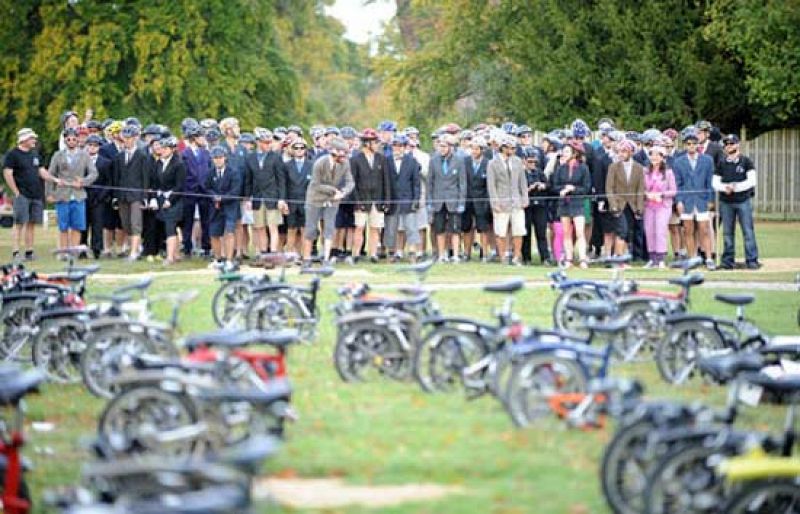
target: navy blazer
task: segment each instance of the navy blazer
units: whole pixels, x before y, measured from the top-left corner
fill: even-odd
[[[285,198],[288,201],[305,203],[306,194],[313,172],[313,167],[314,161],[306,157],[303,162],[299,173],[294,159],[289,160],[282,163],[282,167],[286,191]]]
[[[205,187],[209,194],[222,197],[231,196],[239,196],[241,189],[241,174],[235,169],[226,165],[226,167],[221,178],[219,178],[216,169],[211,170],[206,180]],[[220,205],[232,204],[238,204],[240,198],[223,198]]]
[[[413,211],[412,204],[420,201],[420,177],[421,167],[412,154],[406,153],[401,160],[399,172],[396,167],[396,161],[392,159],[388,161],[388,172],[392,194],[392,202],[389,208],[388,214],[407,214]]]
[[[164,193],[170,192],[169,200],[171,204],[175,204],[183,197],[180,193],[185,190],[186,174],[187,176],[186,167],[180,155],[176,152],[170,160],[165,171],[163,168],[163,161],[158,160],[152,170],[151,181],[151,188]],[[164,196],[162,199],[167,200]]]
[[[202,147],[198,149],[198,153],[196,156],[192,148],[187,146],[181,154],[186,168],[186,178],[184,191],[196,193],[207,193],[205,190],[205,183],[212,165],[211,158],[208,150]]]
[[[707,212],[709,203],[713,200],[712,180],[714,172],[714,162],[710,156],[703,154],[697,154],[697,161],[695,169],[691,169],[687,152],[674,159],[672,170],[675,176],[677,191],[675,202],[684,204],[684,212],[691,213],[696,208],[698,212]]]
[[[112,185],[112,161],[98,153],[95,163],[95,167],[98,173],[98,177],[92,185],[87,188],[87,206],[95,206],[103,203],[111,197],[111,190],[101,186],[108,186]]]
[[[482,156],[477,170],[474,168],[472,155],[464,159],[465,170],[467,177],[467,200],[472,206],[475,211],[479,213],[484,213],[490,210],[489,194],[487,184],[487,169],[489,161],[485,155]]]
[[[153,162],[152,157],[145,152],[137,148],[133,153],[129,162],[125,164],[125,151],[119,152],[113,160],[112,169],[112,183],[114,186],[123,189],[114,190],[113,195],[120,200],[130,202],[143,201],[146,195],[143,191],[149,189],[149,185],[150,173]]]
[[[260,164],[257,151],[247,155],[245,159],[245,173],[244,196],[254,198],[254,210],[259,207],[262,198],[267,209],[276,209],[278,201],[286,198],[286,184],[282,158],[279,153],[270,151],[265,154]]]

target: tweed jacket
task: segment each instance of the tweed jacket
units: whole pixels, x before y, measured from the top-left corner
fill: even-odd
[[[323,207],[328,203],[338,207],[339,202],[332,199],[337,191],[341,191],[345,197],[354,190],[354,183],[350,168],[350,163],[347,159],[342,163],[334,163],[330,157],[326,156],[317,160],[313,166],[312,177],[306,193],[306,203],[318,207]]]
[[[524,165],[520,158],[512,155],[509,159],[510,174],[505,161],[499,155],[490,161],[487,170],[487,186],[492,212],[507,213],[515,209],[528,207],[527,180]]]
[[[68,183],[72,183],[77,179],[81,179],[84,186],[92,184],[97,179],[98,174],[94,164],[88,154],[83,150],[77,149],[71,162],[68,158],[66,150],[59,150],[52,157],[49,168],[49,173],[54,177],[62,180]],[[69,185],[55,186],[55,184],[51,193],[57,203],[71,200],[84,201],[87,197],[86,187],[76,188]]]
[[[631,159],[631,167],[630,180],[626,179],[623,161],[613,163],[609,166],[606,181],[606,192],[609,204],[609,210],[613,213],[620,213],[625,209],[626,205],[630,205],[631,209],[638,215],[642,214],[644,210],[644,194],[645,190],[644,169],[640,164]]]

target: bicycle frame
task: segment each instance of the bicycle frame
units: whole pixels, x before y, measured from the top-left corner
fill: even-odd
[[[19,496],[22,479],[23,468],[20,448],[24,445],[25,439],[22,431],[24,411],[24,405],[21,401],[15,408],[14,426],[9,432],[4,422],[0,428],[0,456],[4,457],[3,469],[5,476],[4,488],[2,498],[4,514],[26,514],[30,508],[30,503]]]

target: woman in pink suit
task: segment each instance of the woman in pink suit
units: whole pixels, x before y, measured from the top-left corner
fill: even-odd
[[[669,233],[669,222],[672,210],[672,204],[676,191],[676,184],[673,172],[668,168],[665,160],[666,150],[661,144],[653,146],[649,151],[650,165],[645,174],[645,201],[644,222],[649,260],[644,268],[665,268],[665,258],[667,251],[667,244]]]

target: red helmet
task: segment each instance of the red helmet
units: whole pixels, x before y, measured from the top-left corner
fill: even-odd
[[[448,123],[444,128],[445,133],[454,134],[460,133],[462,129],[461,128],[458,124],[454,123]]]
[[[378,139],[378,135],[376,131],[372,128],[366,128],[365,127],[359,136],[361,140],[374,140]]]

